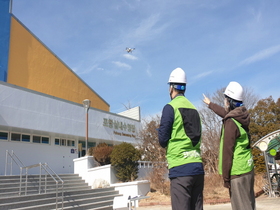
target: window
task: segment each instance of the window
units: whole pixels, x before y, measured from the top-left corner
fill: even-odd
[[[42,143],[45,144],[49,144],[49,138],[47,137],[42,137]]]
[[[96,143],[94,142],[88,142],[88,148],[95,147],[96,145]]]
[[[74,147],[75,145],[75,140],[69,140],[65,139],[55,138],[55,145],[65,146]]]
[[[0,132],[0,140],[8,140],[8,133],[6,132]]]
[[[41,136],[33,136],[33,143],[41,143]]]
[[[30,142],[30,135],[22,134],[22,141],[25,142]]]
[[[71,140],[67,140],[67,146],[75,146],[75,141]]]
[[[66,139],[61,139],[61,146],[66,146]]]
[[[81,143],[83,148],[85,148],[85,141],[81,141],[80,139],[79,143]]]
[[[15,133],[11,133],[10,135],[10,139],[11,141],[24,142],[31,142],[31,138],[32,140],[32,142],[35,143],[50,144],[50,137],[44,137],[35,135],[33,136],[29,134]],[[0,132],[0,140],[7,140],[9,139],[8,132]],[[57,140],[56,138],[55,144],[57,144]],[[58,142],[59,144],[59,140],[58,138]]]
[[[88,148],[95,147],[96,146],[96,142],[88,142]],[[86,142],[81,140],[79,140],[79,144],[82,144],[82,148],[85,148],[86,146]]]
[[[11,133],[11,141],[20,141],[21,134],[15,133]]]
[[[75,145],[75,141],[70,141],[73,143],[70,145],[74,147]]]

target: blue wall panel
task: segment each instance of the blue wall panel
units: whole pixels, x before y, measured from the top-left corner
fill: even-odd
[[[8,64],[9,54],[9,47],[10,33],[10,29],[11,15],[9,12],[9,4],[10,0],[0,0],[0,81],[7,81]]]

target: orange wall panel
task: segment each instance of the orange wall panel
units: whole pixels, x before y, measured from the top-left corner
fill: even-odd
[[[91,107],[92,107],[106,111],[109,111],[109,105],[85,83],[68,67],[26,28],[14,17],[12,17],[11,24],[10,43],[7,82],[13,84],[40,92],[60,98],[81,104],[84,99],[91,99]]]

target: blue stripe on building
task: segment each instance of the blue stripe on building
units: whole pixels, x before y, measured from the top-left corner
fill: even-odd
[[[10,0],[0,0],[0,81],[2,81],[6,82],[7,80],[8,65],[9,53],[9,49],[10,31],[11,15],[9,12],[9,8]]]

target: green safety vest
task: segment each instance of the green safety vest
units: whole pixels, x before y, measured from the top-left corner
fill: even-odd
[[[233,159],[231,171],[230,175],[238,175],[246,173],[251,171],[252,170],[254,166],[253,161],[253,157],[251,152],[251,148],[247,148],[250,142],[247,133],[239,122],[232,118],[230,118],[234,121],[238,128],[240,132],[240,137],[237,138],[236,141],[233,154]],[[224,127],[223,125],[222,132],[220,145],[219,158],[219,174],[222,174],[222,165],[223,155],[224,135]]]
[[[201,137],[201,124],[200,119],[198,113],[195,113],[196,119],[199,119],[199,125],[193,125],[198,127],[199,131],[200,138],[198,143],[194,147],[191,139],[187,135],[184,128],[182,116],[180,112],[179,108],[191,110],[189,111],[193,113],[197,111],[193,104],[187,99],[183,96],[178,96],[172,100],[169,104],[173,107],[174,111],[174,120],[171,137],[168,142],[167,151],[166,157],[168,162],[168,169],[178,166],[190,163],[198,162],[202,162],[202,158],[200,153]]]

